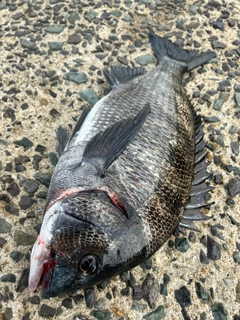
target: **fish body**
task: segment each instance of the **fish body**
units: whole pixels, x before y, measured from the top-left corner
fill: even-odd
[[[211,52],[199,54],[195,51],[187,51],[179,48],[170,41],[150,33],[150,39],[159,63],[153,70],[147,73],[143,68],[114,68],[111,72],[105,71],[106,77],[112,88],[109,94],[101,99],[89,112],[85,107],[68,142],[66,132],[62,128],[58,133],[59,148],[61,156],[53,174],[49,190],[41,232],[32,250],[29,289],[33,292],[42,282],[43,286],[43,297],[55,296],[62,291],[79,289],[92,286],[141,263],[157,251],[178,227],[186,227],[196,230],[193,220],[207,219],[197,208],[205,206],[204,197],[210,189],[205,182],[207,177],[205,164],[203,135],[199,117],[194,112],[182,88],[182,73],[206,62],[216,55]]]

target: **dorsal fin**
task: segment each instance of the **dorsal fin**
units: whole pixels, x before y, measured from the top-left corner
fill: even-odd
[[[115,67],[110,71],[106,70],[103,70],[103,72],[106,78],[109,83],[110,87],[112,88],[119,84],[123,82],[131,79],[135,77],[140,75],[144,75],[146,72],[145,68],[141,67],[136,67],[132,69],[133,68],[127,67]]]
[[[204,133],[202,129],[201,118],[194,113],[195,127],[195,141],[196,145],[195,152],[195,160],[194,177],[188,201],[184,209],[181,221],[178,228],[180,232],[183,232],[182,228],[186,228],[190,229],[194,231],[199,231],[195,225],[193,221],[203,220],[207,220],[213,218],[203,214],[199,209],[203,207],[209,206],[215,202],[208,203],[204,201],[206,196],[213,188],[206,183],[206,181],[212,174],[207,173],[207,169],[208,163],[205,162],[205,144],[203,138]]]

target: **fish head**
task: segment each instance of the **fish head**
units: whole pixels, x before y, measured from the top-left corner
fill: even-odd
[[[129,267],[128,261],[133,259],[135,249],[143,245],[142,238],[142,230],[139,225],[137,234],[129,227],[127,219],[123,214],[120,209],[115,206],[104,192],[96,193],[83,193],[79,195],[71,196],[61,201],[57,202],[48,209],[44,217],[41,230],[32,252],[29,280],[29,290],[33,291],[42,284],[43,288],[42,294],[43,298],[48,298],[57,295],[62,292],[86,288],[102,282]]]

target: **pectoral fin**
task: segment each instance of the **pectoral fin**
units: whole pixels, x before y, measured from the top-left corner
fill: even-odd
[[[90,163],[96,167],[98,172],[100,176],[104,176],[104,174],[107,169],[112,163],[123,151],[138,132],[144,123],[146,119],[150,112],[150,107],[148,104],[134,117],[129,117],[125,119],[119,121],[115,123],[104,131],[100,132],[91,139],[88,143],[85,150],[83,155],[82,164],[86,163]]]

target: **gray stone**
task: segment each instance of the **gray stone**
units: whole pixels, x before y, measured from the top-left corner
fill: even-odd
[[[26,48],[32,51],[37,50],[37,47],[35,43],[23,38],[20,38],[20,43],[23,48]]]
[[[236,178],[231,178],[228,183],[226,187],[228,191],[228,193],[230,197],[234,197],[239,194],[240,194],[240,180]]]
[[[0,10],[6,9],[7,7],[8,6],[4,3],[0,3]]]
[[[27,138],[25,137],[20,140],[13,141],[13,143],[19,146],[22,146],[23,147],[25,151],[29,149],[33,146],[33,143]]]
[[[41,308],[39,312],[39,315],[42,317],[48,318],[53,317],[56,313],[56,309],[49,306],[45,304],[42,304]]]
[[[76,22],[76,21],[80,20],[80,17],[77,11],[73,11],[70,15],[68,20],[71,24],[75,24]]]
[[[16,182],[11,183],[7,188],[7,190],[11,195],[12,196],[16,196],[20,193],[20,189]]]
[[[210,295],[207,293],[206,292],[202,286],[199,282],[195,282],[195,287],[198,298],[202,299],[205,304],[209,304],[210,299]]]
[[[39,186],[39,182],[35,181],[37,180],[31,179],[27,179],[23,180],[23,187],[26,192],[31,194],[34,193],[38,190]]]
[[[148,19],[147,17],[146,22],[149,26],[156,27],[158,26],[158,23],[156,21],[149,18]]]
[[[193,15],[197,14],[198,12],[199,7],[196,5],[190,5],[189,8],[190,14]]]
[[[75,33],[76,34],[69,35],[68,38],[67,43],[70,44],[79,44],[81,42],[81,38],[79,34]]]
[[[50,183],[51,177],[52,176],[48,173],[45,173],[37,172],[34,176],[35,179],[43,185],[47,187],[48,188]]]
[[[48,42],[48,43],[50,50],[54,51],[58,51],[62,50],[64,43],[65,42],[59,42],[52,41]]]
[[[20,230],[16,230],[14,234],[14,239],[16,243],[16,246],[20,246],[20,245],[24,246],[33,245],[35,243],[36,237],[24,232]]]
[[[59,34],[63,31],[65,27],[64,26],[55,24],[56,25],[52,25],[46,28],[45,31],[52,34]]]
[[[148,273],[145,279],[142,284],[142,291],[143,297],[146,301],[151,309],[155,308],[156,306],[157,301],[159,293],[159,285],[157,281],[152,274]]]
[[[80,96],[92,106],[93,106],[98,102],[99,98],[96,94],[93,89],[88,89],[86,90],[85,90],[81,92],[80,91]]]
[[[218,138],[216,139],[216,143],[222,147],[223,149],[225,147],[224,136],[224,134],[220,134]]]
[[[221,245],[210,237],[208,235],[207,238],[207,255],[208,259],[215,260],[219,260],[221,257]]]
[[[156,310],[144,316],[143,319],[150,320],[160,320],[165,318],[166,316],[164,309],[164,307],[160,305]]]
[[[12,227],[12,225],[5,220],[6,219],[0,217],[0,233],[9,233],[11,231]]]
[[[78,84],[84,83],[88,81],[87,75],[86,74],[82,72],[83,73],[72,72],[68,72],[63,75],[63,79],[65,80],[72,81]]]
[[[122,14],[123,13],[119,10],[114,10],[110,12],[110,14],[118,18],[120,18]]]
[[[133,310],[134,310],[138,311],[142,313],[146,308],[146,305],[141,303],[135,302],[134,302],[131,308]]]
[[[13,283],[16,282],[16,276],[14,274],[10,273],[6,274],[2,276],[1,277],[1,281],[4,282],[9,282]]]
[[[150,54],[147,54],[140,56],[134,59],[136,63],[141,64],[139,65],[145,66],[149,64],[155,63],[155,61],[154,57]]]
[[[212,44],[213,49],[223,49],[227,46],[225,44],[217,40],[215,41],[213,41]]]
[[[13,251],[10,253],[10,257],[16,262],[18,262],[23,258],[24,254],[22,252],[18,251]]]
[[[240,106],[240,92],[236,92],[235,95],[235,99],[237,106]]]
[[[176,238],[175,241],[175,248],[179,251],[183,253],[187,251],[190,247],[187,239],[185,238]]]
[[[233,154],[237,156],[238,154],[239,156],[239,141],[232,141],[231,144],[231,149]]]
[[[215,303],[217,304],[212,304],[211,307],[212,314],[214,319],[217,320],[227,320],[228,318],[228,314],[227,310],[224,307],[222,303]]]
[[[240,252],[236,251],[234,251],[232,255],[233,258],[235,263],[239,263],[240,265]]]
[[[26,196],[21,196],[19,203],[21,209],[25,210],[30,208],[33,204],[36,201],[31,198],[32,197]]]
[[[94,10],[90,10],[90,11],[84,13],[84,18],[90,22],[92,21],[97,17],[98,13],[98,12]]]
[[[93,310],[90,312],[90,316],[91,315],[99,320],[111,320],[112,318],[111,312],[108,310]]]
[[[220,111],[222,107],[223,103],[227,101],[229,97],[229,94],[224,92],[221,92],[219,95],[218,99],[215,102],[213,106],[213,110],[214,109],[218,111]]]
[[[218,122],[221,120],[217,117],[215,116],[211,116],[209,117],[204,117],[204,121],[207,123],[211,123]]]

